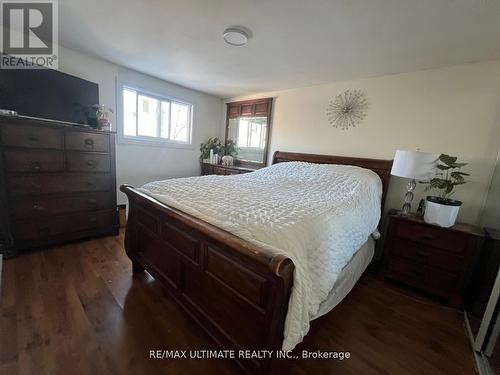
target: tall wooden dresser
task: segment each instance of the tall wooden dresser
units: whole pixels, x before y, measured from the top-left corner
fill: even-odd
[[[118,234],[118,216],[116,203],[115,150],[115,134],[62,123],[22,118],[7,118],[0,118],[0,250],[7,256],[15,255],[19,250],[58,243],[103,234]]]

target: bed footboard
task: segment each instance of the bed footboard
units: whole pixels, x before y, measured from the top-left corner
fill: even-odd
[[[275,256],[264,250],[225,231],[161,203],[127,185],[123,185],[120,189],[129,197],[129,209],[125,240],[126,253],[133,263],[133,273],[146,270],[162,283],[167,291],[180,305],[223,349],[244,350],[280,350],[282,345],[284,324],[292,285],[294,266],[291,260],[283,256]],[[266,373],[269,369],[271,360],[243,359],[237,358],[238,363],[249,373]]]

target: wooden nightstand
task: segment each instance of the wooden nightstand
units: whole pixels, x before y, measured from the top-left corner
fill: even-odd
[[[234,166],[224,166],[220,164],[213,164],[201,162],[201,175],[232,175],[237,174],[248,173],[252,172],[256,170],[248,167]]]
[[[425,223],[422,218],[414,215],[405,216],[392,212],[389,217],[389,224],[384,249],[384,262],[382,270],[382,277],[396,281],[445,300],[449,306],[458,307],[462,306],[462,299],[475,263],[480,251],[484,231],[477,227],[465,224],[457,224],[450,228],[445,228]]]

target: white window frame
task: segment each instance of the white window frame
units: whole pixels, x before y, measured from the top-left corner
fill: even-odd
[[[117,119],[118,127],[117,127],[119,143],[124,144],[149,145],[164,147],[183,148],[194,149],[193,140],[193,130],[194,104],[185,100],[175,97],[156,93],[138,86],[138,85],[123,82],[116,85],[117,89]],[[169,120],[170,122],[171,110],[171,106],[172,102],[190,106],[190,113],[188,135],[188,142],[178,141],[157,137],[146,136],[140,135],[132,136],[124,134],[124,115],[123,92],[126,89],[135,91],[137,96],[142,95],[147,96],[160,101],[166,101],[170,102],[170,109]],[[136,122],[138,119],[138,115],[136,112]],[[160,135],[162,129],[158,129]],[[170,123],[169,125],[169,133],[170,131]]]

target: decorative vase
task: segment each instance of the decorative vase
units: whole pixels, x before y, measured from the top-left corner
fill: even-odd
[[[454,225],[462,202],[457,200],[432,196],[428,196],[426,200],[426,205],[424,217],[424,221],[431,224],[436,224],[442,227],[450,227]]]
[[[110,130],[111,125],[109,120],[104,118],[102,118],[97,120],[97,127],[99,130],[103,130],[108,131]]]

